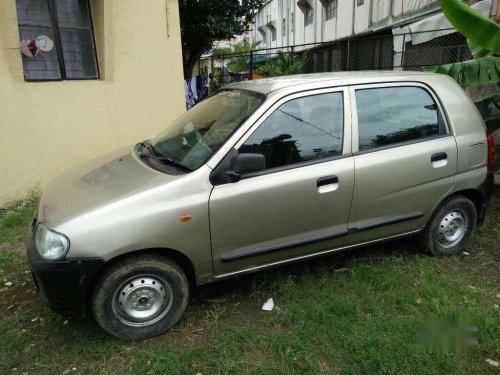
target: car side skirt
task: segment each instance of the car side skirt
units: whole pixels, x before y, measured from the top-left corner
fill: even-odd
[[[327,255],[331,253],[344,251],[390,240],[417,234],[425,228],[425,226],[420,229],[396,235],[375,240],[333,249],[323,251],[283,260],[271,263],[253,267],[237,271],[214,276],[208,278],[198,279],[198,285],[205,284],[237,276],[252,273],[290,263],[297,262]]]
[[[231,253],[222,255],[221,260],[224,262],[234,261],[249,257],[262,255],[267,253],[286,250],[295,248],[319,242],[326,241],[344,236],[348,234],[378,228],[383,226],[395,224],[423,217],[424,216],[423,212],[418,211],[413,213],[373,222],[344,230],[325,235],[311,237],[304,240],[291,242],[276,246],[263,248],[259,248],[237,253]]]

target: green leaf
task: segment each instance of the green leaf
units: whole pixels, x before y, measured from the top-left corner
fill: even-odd
[[[498,109],[500,109],[500,91],[496,91],[482,98],[475,101],[474,103],[483,117],[484,119],[488,113],[489,106],[492,105]]]
[[[463,87],[471,87],[487,83],[487,80],[483,81],[480,81],[481,76],[483,79],[489,75],[485,73],[480,74],[481,59],[476,59],[474,60],[470,60],[462,62],[463,81],[461,83]]]
[[[440,0],[441,7],[446,17],[456,29],[474,44],[477,46],[494,52],[500,55],[500,26],[491,20],[465,4],[460,0]]]
[[[499,129],[500,129],[500,118],[494,118],[496,119],[492,119],[485,121],[488,131],[492,133]],[[495,169],[498,171],[499,168]]]
[[[424,71],[448,75],[458,82],[463,87],[474,87],[489,84],[498,84],[500,81],[500,57],[494,56],[488,56],[484,57],[450,64],[435,66],[424,67]]]
[[[491,51],[487,49],[485,49],[475,44],[469,40],[467,40],[468,46],[470,50],[472,55],[476,58],[477,58],[494,55],[495,54]]]

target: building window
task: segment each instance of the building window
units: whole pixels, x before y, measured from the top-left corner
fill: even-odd
[[[338,4],[338,0],[330,0],[326,6],[325,8],[326,12],[325,14],[326,16],[326,20],[332,19],[332,18],[336,17],[337,13]]]
[[[360,6],[364,4],[364,0],[357,0],[357,6]]]
[[[314,9],[308,4],[305,5],[304,22],[304,26],[307,26],[312,24],[313,23],[314,15]]]
[[[267,34],[263,28],[261,27],[260,26],[258,30],[261,36],[262,40],[264,44],[264,46],[267,42]]]
[[[294,31],[294,12],[291,12],[291,33],[295,32]]]
[[[285,37],[286,33],[286,18],[283,18],[282,25],[282,37]]]
[[[90,10],[88,0],[16,0],[18,21],[25,80],[30,81],[59,80],[98,79],[99,77]]]
[[[277,32],[275,27],[271,24],[268,25],[268,26],[270,30],[271,36],[271,41],[276,41],[277,36]]]

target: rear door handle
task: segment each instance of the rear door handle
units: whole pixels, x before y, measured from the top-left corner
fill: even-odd
[[[338,184],[339,180],[337,176],[329,176],[327,177],[319,178],[317,181],[318,192],[321,193],[325,193],[337,190],[338,188]]]
[[[439,153],[433,154],[431,157],[431,161],[433,168],[438,168],[447,165],[447,153],[445,152],[441,152]]]

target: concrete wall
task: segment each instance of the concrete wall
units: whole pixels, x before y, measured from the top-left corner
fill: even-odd
[[[185,110],[178,9],[177,0],[92,0],[91,4],[101,79],[87,81],[25,82],[20,49],[15,0],[0,0],[0,205],[24,195],[38,183],[42,188],[56,174],[85,160],[125,145],[153,136]]]

